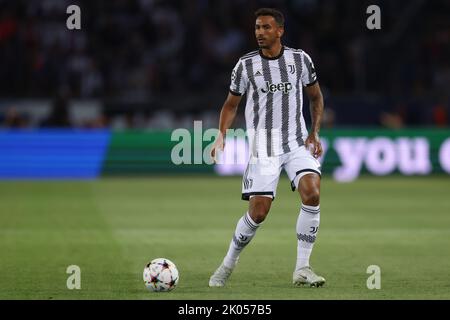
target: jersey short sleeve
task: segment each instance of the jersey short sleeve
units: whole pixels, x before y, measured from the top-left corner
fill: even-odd
[[[237,64],[235,66],[232,72],[231,76],[230,93],[234,95],[239,96],[243,95],[246,91],[248,82],[246,77],[245,75],[243,62],[240,59]]]
[[[302,60],[303,65],[301,79],[303,86],[307,87],[312,85],[316,83],[317,81],[317,76],[315,68],[311,58],[307,53],[303,52],[303,62]]]

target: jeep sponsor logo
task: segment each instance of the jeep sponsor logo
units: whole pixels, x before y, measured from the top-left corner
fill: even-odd
[[[286,94],[292,89],[292,84],[289,82],[283,82],[276,84],[269,83],[269,81],[265,81],[266,86],[265,88],[261,88],[261,91],[264,93],[275,93],[276,91],[280,91]]]

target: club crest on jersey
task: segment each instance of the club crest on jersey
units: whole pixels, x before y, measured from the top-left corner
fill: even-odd
[[[261,91],[264,93],[275,93],[276,91],[280,91],[284,93],[285,94],[289,93],[289,92],[292,88],[292,84],[289,82],[282,82],[277,84],[273,84],[268,81],[265,81],[266,86],[265,88],[261,88]]]
[[[294,74],[295,72],[295,65],[291,64],[292,65],[288,65],[289,73]]]

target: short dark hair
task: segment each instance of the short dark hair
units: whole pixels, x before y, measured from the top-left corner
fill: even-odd
[[[282,27],[284,27],[285,20],[283,14],[279,11],[275,9],[271,8],[259,8],[255,13],[255,17],[257,18],[260,16],[272,16],[275,20],[278,25]]]

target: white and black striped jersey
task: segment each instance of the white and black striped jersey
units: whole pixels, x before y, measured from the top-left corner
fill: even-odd
[[[248,136],[253,155],[268,156],[275,156],[289,152],[303,145],[308,134],[303,115],[302,108],[303,104],[302,97],[303,87],[312,85],[317,82],[317,77],[313,62],[308,54],[301,50],[294,49],[283,46],[279,55],[273,58],[265,57],[260,50],[251,52],[241,57],[234,68],[231,78],[230,92],[235,95],[242,95],[247,92],[247,98],[245,110],[245,116]]]

